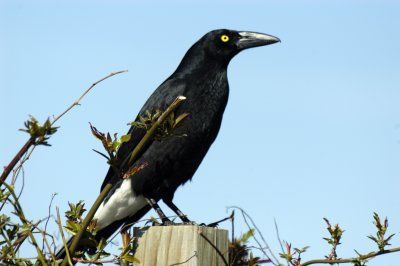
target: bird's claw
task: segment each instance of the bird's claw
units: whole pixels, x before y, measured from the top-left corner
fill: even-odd
[[[186,225],[194,225],[192,226],[198,225],[196,222],[192,221],[186,221],[181,224]]]

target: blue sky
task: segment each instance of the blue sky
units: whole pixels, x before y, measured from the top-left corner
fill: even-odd
[[[212,222],[227,215],[226,206],[239,205],[251,215],[275,251],[279,252],[273,221],[277,220],[281,238],[299,246],[312,246],[303,259],[321,258],[330,251],[322,238],[327,236],[322,216],[341,225],[346,231],[338,251],[341,257],[354,255],[354,250],[367,253],[376,247],[365,235],[374,234],[372,212],[389,217],[389,231],[395,233],[400,231],[399,205],[400,147],[400,55],[399,18],[400,3],[393,1],[205,1],[198,2],[162,1],[70,1],[58,4],[40,1],[0,1],[0,117],[2,124],[0,147],[0,163],[5,166],[27,139],[27,135],[18,131],[30,113],[42,121],[65,110],[91,83],[114,71],[129,69],[128,73],[116,76],[100,84],[83,99],[82,104],[59,121],[60,130],[50,141],[53,147],[39,147],[25,167],[25,186],[22,202],[30,219],[41,219],[47,216],[47,208],[52,193],[58,193],[53,204],[65,211],[68,201],[76,202],[82,198],[89,205],[95,200],[107,169],[104,159],[91,150],[102,148],[90,133],[88,121],[103,131],[124,133],[146,99],[157,86],[172,73],[189,47],[207,31],[218,28],[258,31],[278,36],[282,43],[245,51],[233,59],[229,67],[230,97],[219,136],[191,182],[177,190],[175,203],[194,220],[200,222]],[[367,265],[390,265],[400,257],[396,254],[377,259]],[[238,215],[237,230],[244,232],[246,228]],[[395,238],[392,245],[399,246],[400,240]]]

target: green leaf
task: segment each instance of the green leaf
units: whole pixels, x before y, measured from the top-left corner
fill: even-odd
[[[21,236],[26,236],[31,232],[32,228],[28,225],[24,224],[21,228],[19,228],[18,234]]]
[[[250,237],[254,235],[254,231],[255,231],[254,229],[250,229],[249,231],[242,235],[241,239],[240,240],[241,242],[246,243]]]
[[[173,125],[174,128],[178,126],[189,114],[190,113],[184,113],[180,115],[175,119],[175,121]]]
[[[393,234],[391,235],[384,241],[389,242],[387,241],[391,240],[391,238],[396,234]],[[391,244],[386,244],[389,245]]]
[[[26,129],[21,129],[19,130],[30,134],[30,137],[35,140],[34,146],[35,145],[41,145],[50,146],[47,141],[51,135],[55,133],[57,131],[58,127],[52,127],[51,124],[50,119],[48,118],[43,125],[40,125],[37,119],[31,115],[30,114],[30,119],[24,123]]]
[[[81,219],[83,214],[86,210],[85,208],[84,210],[84,201],[81,200],[76,204],[68,202],[70,208],[71,209],[67,211],[66,210],[65,215],[68,220],[74,221],[77,221]]]
[[[70,234],[74,235],[79,231],[80,227],[80,225],[72,221],[68,220],[67,222],[66,220],[66,226],[64,227]]]
[[[121,143],[124,143],[130,141],[131,137],[131,134],[125,134],[127,135],[122,135],[120,139]]]
[[[279,256],[284,259],[289,260],[289,255],[285,253],[279,253]]]
[[[309,247],[310,246],[306,246],[300,249],[298,248],[294,248],[295,251],[299,254],[306,252]]]

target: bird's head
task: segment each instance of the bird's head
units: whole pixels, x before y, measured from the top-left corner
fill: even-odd
[[[199,40],[197,44],[205,49],[205,53],[210,56],[223,59],[227,59],[228,61],[241,51],[249,48],[268,45],[273,43],[280,42],[280,39],[274,36],[261,33],[245,31],[239,31],[224,29],[220,29],[218,30],[210,31]]]
[[[184,57],[177,70],[178,71],[189,72],[198,67],[209,67],[214,64],[225,66],[226,67],[232,58],[241,51],[250,48],[272,44],[280,41],[280,39],[271,35],[260,33],[245,31],[239,31],[224,29],[210,31],[206,34],[191,47]]]

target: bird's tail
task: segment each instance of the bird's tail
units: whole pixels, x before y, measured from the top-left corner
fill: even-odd
[[[140,220],[151,208],[149,205],[147,205],[128,218],[113,222],[113,223],[98,231],[96,235],[96,240],[99,241],[102,239],[106,239],[110,238],[123,224],[123,230],[126,230]],[[65,246],[64,246],[57,251],[56,256],[57,261],[61,261],[62,260],[66,257],[66,253]],[[68,248],[69,248],[74,238],[75,237],[71,237],[67,242],[67,244]],[[79,248],[81,250],[85,250],[84,246]],[[74,265],[77,263],[72,260],[72,262]]]
[[[101,230],[97,232],[96,236],[96,240],[99,241],[102,239],[107,239],[117,231],[126,221],[122,220],[113,223]],[[55,256],[57,261],[60,262],[66,257],[66,253],[65,246],[64,246],[57,251]],[[71,237],[67,242],[67,246],[69,249],[71,245],[74,238],[75,237]],[[90,250],[88,251],[87,248],[81,247],[77,249],[81,250],[80,251],[84,250],[89,252],[95,252],[95,250]],[[78,262],[74,262],[71,257],[72,264],[74,265]]]

